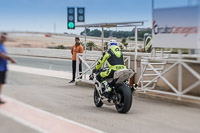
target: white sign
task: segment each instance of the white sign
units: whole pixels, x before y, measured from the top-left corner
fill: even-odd
[[[193,49],[197,48],[200,49],[199,36],[198,32],[199,30],[199,13],[198,9],[200,8],[196,7],[185,7],[177,8],[159,9],[155,9],[153,14],[154,16],[152,32],[153,38],[152,43],[153,47],[170,48],[182,48]]]

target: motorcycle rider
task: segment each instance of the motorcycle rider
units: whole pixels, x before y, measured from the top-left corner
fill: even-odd
[[[115,70],[116,71],[118,71],[122,69],[126,69],[125,63],[124,61],[124,57],[122,53],[120,48],[115,40],[111,40],[109,43],[109,45],[108,50],[104,52],[102,58],[99,60],[95,70],[99,70],[106,60],[108,65],[109,70],[104,71],[98,74],[97,76],[97,80],[104,86],[105,90],[103,93],[107,93],[111,91],[112,90],[105,79],[106,78],[113,78]]]

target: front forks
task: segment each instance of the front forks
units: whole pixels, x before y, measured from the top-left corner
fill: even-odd
[[[95,88],[96,88],[99,95],[101,98],[102,91],[101,87],[102,87],[100,82],[99,81],[95,81]]]

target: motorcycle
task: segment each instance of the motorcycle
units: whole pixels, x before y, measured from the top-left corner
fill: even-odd
[[[130,109],[132,105],[132,93],[133,93],[135,89],[134,86],[131,88],[128,81],[134,74],[134,71],[130,69],[124,69],[117,71],[114,72],[114,74],[113,78],[109,78],[105,79],[110,87],[111,87],[111,92],[109,92],[108,96],[106,96],[102,95],[105,89],[104,87],[96,78],[99,73],[109,68],[105,68],[97,71],[93,71],[91,75],[90,76],[90,80],[93,80],[95,84],[94,95],[93,94],[94,101],[94,105],[95,103],[96,107],[102,107],[104,103],[105,104],[110,106],[111,105],[115,105],[116,109],[119,113],[127,113]]]

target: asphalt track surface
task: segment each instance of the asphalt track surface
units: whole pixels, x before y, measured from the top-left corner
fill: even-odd
[[[114,106],[104,106],[101,108],[96,108],[93,103],[93,89],[84,87],[76,86],[73,84],[68,84],[68,80],[62,79],[23,73],[15,72],[8,72],[8,78],[7,83],[4,87],[3,93],[5,95],[30,105],[40,109],[72,120],[106,132],[113,133],[111,132],[120,133],[148,133],[189,133],[187,132],[195,133],[199,133],[200,115],[199,116],[200,109],[196,108],[179,105],[171,103],[167,103],[160,101],[146,99],[135,97],[133,97],[133,106],[128,114],[120,114],[116,111]],[[13,123],[17,127],[15,131],[17,133],[22,127],[22,126],[11,120],[5,118],[5,116],[0,115],[0,119],[2,119],[9,122],[4,124],[4,127],[8,127],[11,125],[8,123]],[[33,130],[23,126],[25,132],[30,133],[34,132]],[[0,126],[0,132],[5,131],[2,133],[9,133],[4,130],[6,129]]]
[[[16,60],[17,64],[17,65],[30,67],[46,69],[52,70],[63,71],[67,71],[71,72],[72,68],[72,61],[68,59],[64,59],[48,58],[37,57],[25,56],[19,56],[13,55],[10,57],[12,57]]]
[[[24,56],[12,55],[11,57],[15,59],[17,63],[17,65],[29,67],[45,69],[51,70],[62,71],[71,72],[72,70],[72,61],[68,59],[49,58],[42,57],[38,57]],[[92,62],[93,61],[88,61],[86,62],[90,65]],[[82,68],[84,69],[84,67],[85,67],[83,63],[81,64],[83,64]]]

